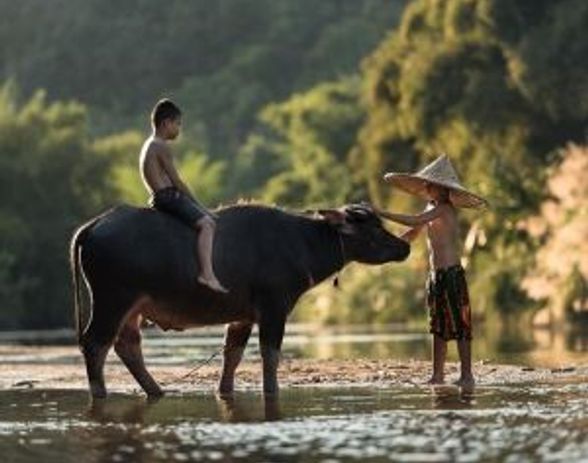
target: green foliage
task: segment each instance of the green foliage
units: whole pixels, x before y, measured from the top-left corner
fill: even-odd
[[[547,135],[560,141],[581,140],[577,131],[582,131],[588,116],[588,63],[585,58],[588,54],[588,41],[585,37],[586,25],[588,21],[588,3],[581,0],[567,0],[560,2],[544,2],[542,8],[544,17],[535,26],[528,29],[528,33],[517,43],[512,51],[515,68],[512,73],[514,84],[536,112],[546,119],[547,129],[554,131]]]
[[[93,149],[100,158],[109,160],[110,168],[104,180],[115,193],[118,201],[138,205],[146,204],[148,197],[147,192],[141,181],[139,170],[139,154],[143,138],[140,133],[132,131],[122,133],[101,138],[93,142]]]
[[[103,0],[45,2],[0,0],[4,20],[0,26],[0,79],[15,78],[26,96],[20,97],[12,84],[3,86],[0,94],[0,295],[6,309],[0,314],[0,327],[47,327],[63,325],[67,316],[67,241],[74,226],[118,201],[144,205],[148,196],[139,176],[137,155],[145,135],[149,108],[158,96],[171,95],[184,110],[184,136],[173,148],[181,176],[207,206],[244,195],[299,208],[342,203],[364,199],[395,210],[415,211],[422,201],[391,189],[381,181],[384,171],[416,171],[441,151],[450,154],[464,183],[491,201],[487,214],[461,214],[474,312],[511,316],[533,305],[518,285],[529,274],[556,279],[547,298],[575,308],[585,306],[585,267],[557,271],[545,264],[552,252],[563,257],[560,245],[570,223],[582,231],[584,215],[560,203],[562,214],[550,219],[543,209],[560,192],[546,188],[560,148],[570,141],[584,142],[588,120],[588,35],[588,4],[582,0],[394,0],[366,0],[361,2],[260,0],[172,1],[137,0],[125,3]],[[341,292],[323,286],[304,299],[298,318],[328,321],[387,322],[420,318],[426,263],[422,245],[418,243],[409,263],[366,270],[355,266],[344,273]],[[533,216],[547,216],[547,235],[535,236],[526,225]],[[400,25],[391,30],[405,4]],[[364,58],[359,76],[356,65]]]
[[[189,151],[184,153],[183,157],[178,164],[178,169],[181,174],[184,181],[191,189],[197,198],[205,205],[210,206],[218,202],[224,193],[224,188],[223,179],[226,167],[226,164],[220,161],[210,161],[204,153],[193,151]]]
[[[588,148],[571,144],[560,152],[560,159],[549,171],[547,184],[548,196],[541,206],[540,213],[522,222],[521,227],[529,233],[541,245],[536,257],[536,265],[528,267],[523,284],[526,290],[532,298],[542,302],[552,321],[561,323],[576,316],[585,316],[588,312],[588,299],[586,291],[588,279],[588,244],[586,238],[588,234],[588,184],[582,174],[588,170]]]
[[[363,0],[359,2],[342,2],[338,0],[248,0],[182,1],[137,0],[123,3],[112,0],[88,0],[81,3],[71,0],[52,2],[0,0],[0,8],[4,20],[0,26],[0,79],[15,78],[26,93],[45,87],[52,98],[62,99],[75,98],[90,107],[95,130],[108,133],[118,131],[121,124],[138,130],[155,99],[164,94],[176,97],[186,113],[186,122],[201,136],[202,149],[216,157],[232,158],[255,123],[256,112],[265,104],[287,98],[290,93],[354,70],[362,56],[370,50],[396,21],[406,0]]]
[[[77,102],[48,103],[43,92],[38,92],[21,106],[17,105],[14,89],[6,85],[0,93],[0,194],[3,198],[0,208],[1,249],[0,268],[0,290],[3,294],[3,311],[10,313],[0,321],[6,327],[28,326],[33,327],[48,327],[62,325],[64,318],[63,308],[69,288],[67,270],[68,236],[81,219],[95,212],[106,203],[113,201],[114,195],[103,181],[108,165],[108,161],[94,154],[87,136],[85,109]]]
[[[257,136],[250,131],[260,125],[256,116],[264,105],[288,98],[292,92],[353,71],[364,54],[373,47],[397,18],[405,0],[367,0],[363,2],[315,1],[231,0],[162,3],[152,0],[139,0],[123,4],[107,0],[90,0],[84,3],[62,0],[52,4],[30,0],[17,3],[0,0],[3,19],[0,29],[0,79],[13,78],[22,90],[23,98],[6,86],[0,99],[0,189],[4,199],[0,212],[2,252],[0,259],[0,291],[7,316],[0,319],[0,327],[49,327],[65,324],[68,315],[67,246],[72,228],[92,215],[119,202],[145,204],[147,196],[138,172],[137,155],[145,132],[149,108],[160,95],[174,96],[184,111],[184,141],[174,147],[179,172],[203,203],[210,206],[240,194],[260,193],[264,184],[290,162],[287,156],[277,159],[275,145],[287,146],[288,142],[273,133],[271,142],[262,130]],[[333,147],[323,126],[325,146],[313,146],[306,159],[317,153],[321,159],[313,173],[309,196],[322,201],[323,188],[316,179],[333,166],[347,176],[346,168],[335,165]],[[342,197],[347,192],[334,187],[328,195]]]
[[[249,144],[247,154],[254,159],[261,158],[275,166],[267,170],[274,173],[261,190],[261,197],[266,201],[301,207],[310,205],[343,203],[349,198],[352,190],[352,176],[346,164],[348,154],[354,142],[354,137],[363,116],[358,104],[359,84],[357,78],[347,78],[336,82],[321,84],[304,93],[296,94],[285,102],[269,105],[261,112],[260,119],[265,125],[266,135],[254,134]]]
[[[137,132],[128,132],[92,140],[88,134],[85,107],[76,101],[47,103],[44,92],[37,92],[32,98],[19,106],[14,85],[5,85],[0,92],[0,193],[3,199],[0,208],[0,289],[3,305],[0,328],[45,328],[62,326],[69,317],[69,293],[68,246],[70,237],[76,226],[106,208],[121,202],[146,205],[147,194],[139,176],[138,157],[143,137]],[[187,184],[193,187],[198,197],[205,203],[218,201],[222,193],[222,177],[225,165],[221,162],[210,162],[204,154],[184,150],[177,165]]]
[[[378,324],[405,323],[417,321],[421,324],[426,324],[427,314],[425,303],[425,284],[428,272],[427,264],[419,258],[403,262],[371,267],[352,265],[344,269],[338,277],[339,287],[334,289],[327,281],[312,291],[301,300],[300,307],[293,313],[296,320],[312,321],[314,323],[337,324],[342,322],[354,324]],[[418,242],[413,248],[412,254],[418,257],[423,256],[423,246]]]
[[[516,230],[517,222],[536,211],[544,194],[545,169],[551,161],[553,151],[565,140],[583,138],[588,115],[585,110],[587,77],[584,57],[588,43],[584,31],[588,8],[577,1],[528,3],[523,1],[461,0],[454,1],[418,0],[407,6],[397,33],[386,39],[364,63],[366,90],[367,121],[360,134],[360,149],[367,154],[362,174],[374,199],[398,207],[398,199],[379,179],[385,170],[410,170],[423,165],[439,152],[449,153],[466,183],[490,200],[491,210],[480,219],[488,242],[474,262],[473,273],[478,275],[472,287],[498,311],[510,312],[530,305],[518,285],[531,261],[533,242],[524,231]]]
[[[99,157],[108,161],[110,168],[104,180],[114,192],[117,201],[141,206],[147,204],[149,194],[141,179],[139,168],[139,154],[144,139],[144,135],[134,131],[130,131],[97,139],[93,143],[93,149]],[[187,148],[189,142],[183,141],[171,147],[176,159],[176,167],[184,181],[203,204],[215,204],[221,200],[224,194],[222,178],[225,171],[225,163],[221,161],[210,161],[207,155]]]
[[[563,306],[566,313],[570,318],[577,317],[579,320],[582,316],[584,319],[588,318],[588,279],[586,279],[580,270],[579,265],[575,265],[569,275],[565,283],[564,290],[564,302]]]

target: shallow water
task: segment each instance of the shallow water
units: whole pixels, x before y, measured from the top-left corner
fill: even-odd
[[[437,389],[315,388],[290,388],[282,393],[278,401],[264,401],[260,393],[254,391],[237,393],[232,400],[223,400],[206,391],[167,397],[155,402],[149,402],[136,396],[114,395],[104,402],[90,407],[86,392],[26,390],[0,392],[0,453],[5,461],[16,462],[23,461],[98,462],[115,461],[159,462],[170,461],[274,462],[421,461],[425,462],[474,461],[588,461],[588,384],[570,384],[553,389],[538,385],[522,385],[515,389],[506,387],[480,388],[473,396],[461,395],[452,387]]]
[[[354,462],[404,461],[408,462],[543,461],[588,462],[588,378],[584,383],[550,384],[524,384],[478,387],[473,395],[461,395],[456,388],[398,387],[284,387],[278,401],[265,401],[258,389],[238,392],[232,400],[223,400],[206,390],[168,396],[154,403],[135,395],[112,394],[107,401],[90,406],[86,391],[27,389],[0,390],[0,454],[6,462],[107,462],[128,461],[147,462],[190,461],[251,462]],[[430,338],[425,333],[385,328],[318,329],[291,325],[284,343],[285,358],[312,358],[430,359]],[[588,363],[588,339],[585,333],[519,332],[510,337],[493,331],[479,333],[473,344],[475,358],[540,367],[556,367]],[[192,366],[217,351],[222,344],[222,330],[211,328],[179,334],[147,332],[144,344],[147,364]],[[7,364],[79,365],[81,356],[70,346],[71,333],[65,332],[44,337],[33,333],[0,336],[0,362]],[[51,349],[19,349],[15,344],[36,344],[49,341]],[[250,359],[259,356],[255,335],[246,353]],[[112,356],[108,362],[119,362]]]
[[[363,326],[328,328],[289,324],[283,346],[283,355],[287,358],[318,359],[349,359],[357,358],[411,360],[430,360],[431,336],[426,333],[426,328],[408,331],[402,326]],[[559,368],[588,362],[588,327],[584,326],[574,331],[558,331],[513,329],[510,333],[499,327],[486,325],[476,331],[472,346],[474,360],[490,360],[495,363],[523,365],[531,367]],[[156,329],[146,330],[143,345],[147,365],[189,365],[208,358],[222,347],[224,330],[220,327],[206,327],[180,333],[174,332],[165,333]],[[62,351],[49,350],[46,354],[3,350],[4,345],[73,345],[74,334],[69,331],[27,332],[0,333],[0,363],[73,363],[80,360],[79,352],[70,349]],[[259,357],[257,336],[254,330],[246,352],[247,357]],[[448,361],[457,360],[456,349],[452,344],[448,351]]]

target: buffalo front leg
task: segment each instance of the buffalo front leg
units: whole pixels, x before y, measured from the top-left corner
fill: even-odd
[[[138,313],[133,313],[120,330],[119,334],[114,346],[115,351],[137,382],[149,397],[160,397],[164,394],[160,387],[146,369],[141,347],[141,341],[140,324],[143,317]]]
[[[234,374],[242,358],[244,350],[246,346],[252,330],[252,323],[248,322],[235,322],[227,325],[224,344],[222,372],[218,390],[221,395],[228,395],[233,393],[234,389]]]
[[[285,324],[285,314],[277,313],[261,313],[259,324],[259,332],[260,346],[263,368],[263,391],[266,396],[278,395],[279,390],[277,375],[277,371],[279,363],[281,346],[284,334]]]

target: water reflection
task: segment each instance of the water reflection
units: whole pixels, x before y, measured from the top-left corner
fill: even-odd
[[[156,401],[115,394],[109,400],[93,402],[89,408],[86,393],[71,391],[0,391],[0,452],[7,461],[84,462],[128,461],[145,462],[183,461],[231,461],[246,462],[269,461],[291,462],[350,461],[505,461],[584,461],[588,454],[588,440],[585,435],[588,412],[588,384],[575,383],[558,387],[536,384],[514,388],[504,387],[480,388],[473,394],[462,394],[456,387],[374,388],[341,387],[287,389],[278,400],[265,401],[259,392],[243,392],[229,398],[203,392],[166,397]]]
[[[154,402],[134,395],[112,394],[108,400],[89,403],[86,391],[38,390],[24,380],[22,389],[0,390],[0,453],[6,461],[83,462],[129,461],[148,462],[181,461],[306,461],[455,461],[459,459],[471,461],[588,461],[588,383],[581,382],[559,385],[531,384],[477,388],[474,393],[465,394],[454,386],[432,387],[417,385],[393,388],[343,387],[285,388],[278,399],[266,400],[259,391],[241,391],[228,398],[201,391],[188,394],[172,394]],[[304,329],[292,325],[284,344],[286,357],[319,358],[430,359],[430,337],[424,332],[409,332],[389,327],[370,328]],[[563,332],[497,328],[489,325],[480,328],[474,343],[474,358],[544,367],[562,368],[588,361],[588,335],[585,329]],[[222,331],[207,330],[178,335],[147,333],[145,350],[148,364],[189,364],[207,357],[222,344]],[[33,351],[14,343],[0,345],[0,361],[8,363],[41,363],[56,365],[81,361],[79,353],[70,346],[51,346]],[[247,356],[259,357],[255,336]],[[455,348],[451,346],[449,360],[456,360]]]
[[[253,401],[249,400],[245,401],[241,398],[234,396],[223,396],[217,395],[216,398],[219,420],[228,423],[254,422],[263,421],[277,421],[281,419],[280,402],[277,397],[269,397]]]
[[[472,408],[476,404],[475,399],[476,395],[476,391],[463,391],[457,388],[448,386],[437,386],[431,389],[431,400],[432,408],[439,410],[464,410]]]
[[[280,400],[276,397],[265,398],[262,394],[248,393],[238,393],[233,395],[205,394],[196,396],[190,395],[180,395],[154,399],[141,398],[114,394],[107,399],[88,399],[85,416],[90,421],[100,424],[147,425],[155,423],[164,423],[173,422],[179,418],[196,421],[207,420],[212,420],[224,423],[241,423],[275,421],[282,419]]]
[[[147,399],[127,400],[122,401],[115,397],[107,399],[89,399],[89,404],[86,415],[91,420],[102,424],[109,423],[140,424],[144,423],[145,415],[146,411],[155,404],[154,400]]]
[[[408,331],[403,326],[363,326],[330,328],[289,325],[283,347],[286,358],[341,359],[359,358],[411,360],[429,360],[431,337],[426,332],[426,326],[421,330]],[[572,330],[535,330],[515,325],[498,326],[487,323],[477,329],[473,343],[474,359],[539,367],[558,367],[588,361],[588,326],[579,326]],[[222,345],[223,333],[221,328],[208,328],[184,333],[162,333],[156,330],[146,331],[144,348],[148,365],[184,365],[206,359]],[[29,347],[20,347],[17,334],[8,335],[0,333],[0,362],[6,363],[57,364],[76,363],[80,361],[79,351],[68,347],[54,345],[32,353]],[[257,338],[254,334],[245,355],[251,357],[259,357]],[[448,353],[450,361],[458,360],[455,349],[451,344]],[[33,344],[33,336],[29,332],[23,339],[27,346]],[[36,341],[41,344],[45,339],[41,337]],[[110,356],[109,361],[119,361]],[[56,338],[49,338],[54,344]],[[2,345],[3,335],[6,341]]]
[[[577,363],[588,362],[588,327],[580,326],[573,330],[552,330],[526,329],[517,325],[508,327],[486,324],[479,327],[473,343],[474,358],[480,360],[489,360],[497,363],[516,364],[539,367],[559,367]],[[366,330],[373,335],[370,342],[365,332],[361,336],[330,334],[318,334],[312,337],[305,343],[286,343],[284,348],[294,356],[305,358],[334,358],[338,359],[353,358],[397,359],[404,360],[412,359],[425,360],[430,359],[431,339],[424,331],[420,333],[392,332],[381,332],[386,329],[381,327]],[[456,349],[450,342],[447,360],[454,361],[458,360]]]

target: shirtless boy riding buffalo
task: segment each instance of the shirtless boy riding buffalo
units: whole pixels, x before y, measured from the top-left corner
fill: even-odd
[[[194,257],[195,249],[208,254],[207,246],[197,246],[203,232],[193,204],[188,205],[189,198],[173,169],[166,146],[159,136],[173,138],[175,118],[154,118],[155,134],[146,142],[143,152],[145,181],[153,191],[155,209],[119,206],[91,220],[76,230],[71,243],[71,263],[73,276],[78,338],[85,360],[91,395],[96,398],[107,396],[103,372],[106,355],[112,346],[148,396],[159,396],[163,391],[146,369],[142,355],[140,327],[144,318],[164,329],[182,330],[189,327],[227,323],[222,371],[219,388],[222,393],[233,392],[234,375],[254,325],[258,323],[263,369],[263,390],[267,395],[278,392],[277,367],[287,317],[302,294],[353,261],[368,264],[379,264],[406,259],[410,251],[409,243],[385,231],[380,219],[371,208],[357,205],[319,211],[312,215],[286,212],[277,208],[258,205],[234,205],[209,214],[202,208],[202,217],[214,217],[214,240],[210,240],[210,269],[214,268],[215,276],[206,270],[207,258]],[[81,309],[81,281],[82,271],[90,294],[91,308],[87,323],[83,324]],[[181,190],[181,200],[173,199],[173,207],[158,207],[158,197],[167,187]],[[216,275],[229,291],[216,287]]]

